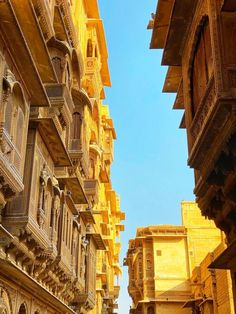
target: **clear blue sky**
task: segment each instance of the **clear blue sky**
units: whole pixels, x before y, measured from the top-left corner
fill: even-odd
[[[148,49],[151,37],[151,31],[146,28],[152,12],[156,11],[157,0],[99,0],[100,13],[104,23],[109,56],[109,65],[112,84],[112,88],[106,88],[106,99],[104,103],[109,105],[111,115],[114,121],[118,139],[115,143],[115,159],[112,168],[112,176],[113,188],[120,194],[122,210],[126,212],[125,231],[121,237],[122,243],[121,262],[125,256],[128,246],[128,239],[134,238],[137,227],[158,224],[180,224],[180,201],[185,200],[193,200],[193,171],[187,167],[186,131],[178,129],[183,112],[172,109],[175,95],[161,93],[167,68],[160,66],[162,51]],[[127,292],[127,269],[123,266],[123,276],[121,280],[121,289],[118,314],[128,314],[131,301]]]

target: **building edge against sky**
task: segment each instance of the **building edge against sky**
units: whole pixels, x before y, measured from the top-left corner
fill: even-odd
[[[229,271],[223,270],[210,270],[206,267],[226,248],[221,233],[215,226],[213,222],[202,217],[196,203],[192,202],[182,202],[182,226],[168,225],[160,225],[144,227],[138,227],[135,239],[129,240],[129,248],[124,263],[128,267],[129,277],[129,283],[128,290],[133,302],[130,312],[131,314],[180,313],[222,313],[233,314],[234,310],[232,292],[232,283]]]
[[[162,91],[177,93],[173,108],[184,112],[180,127],[186,128],[188,148],[188,165],[194,169],[195,185],[194,192],[202,215],[214,220],[216,226],[225,233],[227,241],[227,247],[209,267],[217,269],[227,269],[231,271],[233,285],[234,305],[236,310],[236,217],[235,213],[236,205],[235,193],[236,189],[235,164],[236,132],[235,111],[236,99],[235,66],[236,62],[235,57],[236,47],[235,43],[236,9],[235,1],[227,0],[206,0],[184,2],[180,0],[170,1],[158,0],[156,14],[152,14],[153,19],[149,22],[148,28],[152,29],[152,35],[150,49],[163,49],[162,64],[168,66],[166,78]]]
[[[117,307],[116,301],[119,294],[119,284],[118,279],[121,274],[121,268],[119,264],[120,242],[120,232],[125,229],[121,221],[125,219],[125,215],[120,208],[120,199],[112,187],[110,175],[110,167],[113,161],[113,142],[117,138],[108,107],[102,103],[105,97],[104,86],[111,86],[107,60],[108,56],[103,26],[99,13],[97,0],[76,1],[56,0],[46,1],[31,1],[6,1],[0,2],[0,100],[1,104],[0,117],[0,249],[0,312],[9,314],[70,313],[113,313]]]

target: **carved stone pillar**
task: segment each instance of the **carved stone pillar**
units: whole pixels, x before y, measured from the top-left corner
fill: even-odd
[[[45,190],[45,186],[44,182],[41,182],[39,196],[39,203],[37,217],[38,223],[41,229],[43,228],[45,220],[44,206]]]
[[[58,232],[57,227],[59,214],[60,212],[60,208],[61,204],[60,203],[60,199],[58,195],[56,195],[54,199],[54,200],[52,208],[52,215],[51,220],[52,218],[51,227],[51,239],[54,245],[56,245],[58,236]]]

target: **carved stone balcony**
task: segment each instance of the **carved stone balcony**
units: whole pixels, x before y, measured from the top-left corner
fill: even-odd
[[[46,87],[46,89],[51,105],[60,108],[58,109],[62,109],[64,108],[65,113],[68,113],[68,115],[72,114],[74,108],[74,104],[72,99],[71,94],[68,89],[68,87],[64,84],[48,84],[44,86]]]
[[[226,233],[228,242],[235,240],[235,220],[234,207],[236,202],[235,193],[236,189],[235,162],[236,137],[235,126],[236,121],[235,116],[235,97],[231,94],[226,95],[223,91],[220,95],[216,95],[214,78],[212,77],[207,87],[206,92],[198,108],[189,130],[192,137],[192,145],[190,145],[189,165],[195,169],[195,177],[196,185],[194,191],[197,197],[197,201],[201,209],[202,213],[210,219],[214,219],[216,226]]]
[[[88,93],[89,97],[95,97],[100,94],[100,90],[101,92],[103,85],[102,86],[101,72],[100,74],[101,69],[101,65],[96,57],[87,57],[85,67],[85,78],[83,82],[83,85]]]
[[[207,176],[211,170],[214,164],[214,161],[228,137],[234,120],[233,107],[233,103],[229,99],[220,97],[215,94],[215,84],[214,77],[212,77],[208,84],[204,97],[203,97],[190,127],[190,131],[192,138],[192,144],[190,147],[190,152],[188,162],[191,167],[201,171],[201,175]]]
[[[190,166],[197,168],[199,165],[199,156],[202,159],[204,155],[203,149],[209,147],[209,142],[203,147],[199,147],[204,140],[204,137],[207,135],[206,132],[207,125],[212,116],[216,102],[214,79],[212,78],[209,83],[206,91],[204,97],[203,97],[196,113],[190,127],[190,131],[192,138],[192,146],[190,152],[189,160],[188,161]],[[202,150],[201,155],[200,156],[199,148]]]
[[[214,79],[213,76],[208,84],[205,94],[201,101],[196,114],[192,122],[191,127],[191,135],[195,141],[198,137],[200,133],[202,128],[206,123],[207,117],[209,113],[210,110],[212,110],[214,104],[215,92],[214,83]]]
[[[59,167],[72,166],[71,161],[67,151],[60,135],[56,127],[55,122],[52,118],[38,118],[36,117],[31,119],[30,123],[30,127],[35,129],[37,128],[47,147],[51,155],[54,162],[55,166]]]
[[[85,224],[89,224],[91,225],[95,224],[95,222],[92,211],[89,209],[85,209],[87,210],[81,210],[80,209],[79,214]]]
[[[13,239],[14,238],[8,230],[4,228],[4,227],[0,222],[0,247],[3,246],[3,247],[10,244],[10,243]]]
[[[81,154],[81,156],[83,152],[82,151],[82,143],[80,139],[71,139],[70,142],[70,147],[69,149],[72,155],[75,151],[78,155]]]
[[[72,161],[73,166],[75,167],[79,166],[81,167],[81,171],[84,175],[85,178],[88,175],[89,171],[89,152],[86,148],[86,146],[84,142],[80,139],[72,139],[70,140],[69,153],[70,157]]]
[[[83,182],[80,176],[79,170],[77,169],[74,171],[67,171],[67,168],[63,175],[63,173],[59,171],[56,172],[56,176],[61,186],[62,187],[66,185],[67,189],[72,193],[72,198],[75,204],[88,204],[88,202],[83,185]]]
[[[98,181],[95,179],[87,179],[85,180],[84,181],[84,185],[85,193],[88,198],[94,200],[92,201],[97,202],[98,198]]]
[[[1,196],[0,207],[5,205],[4,201],[5,202],[15,195],[17,193],[22,191],[24,187],[23,182],[23,169],[24,163],[21,159],[21,157],[18,152],[10,137],[4,128],[0,128],[0,169],[1,173],[0,180],[1,185],[0,192]]]
[[[87,235],[88,239],[92,238],[96,246],[97,250],[106,250],[106,246],[100,233],[91,232],[87,232]]]

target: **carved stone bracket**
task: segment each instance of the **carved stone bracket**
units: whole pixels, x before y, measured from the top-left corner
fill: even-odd
[[[3,176],[0,176],[0,210],[5,207],[6,201],[7,201],[14,197],[16,193],[13,190],[9,185],[9,184],[5,182],[5,180]]]
[[[38,222],[40,229],[43,229],[45,223],[46,217],[43,209],[41,207],[40,209],[39,207],[37,216]]]

